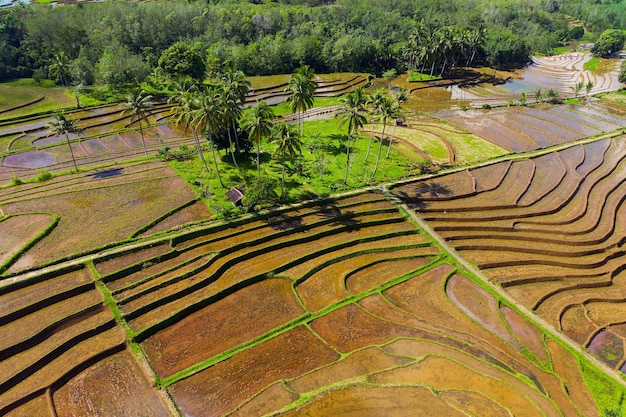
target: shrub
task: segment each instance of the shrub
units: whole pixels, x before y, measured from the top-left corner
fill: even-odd
[[[12,179],[12,185],[19,185],[23,184],[23,181],[19,178],[16,176],[15,175]]]
[[[491,109],[491,105],[487,103],[484,103],[482,106],[483,109]]]
[[[53,178],[53,174],[48,171],[43,171],[39,173],[36,179],[39,182],[41,182],[49,180]]]

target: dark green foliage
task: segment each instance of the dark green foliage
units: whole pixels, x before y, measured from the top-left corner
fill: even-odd
[[[189,44],[182,42],[178,42],[163,51],[158,61],[159,67],[172,77],[187,76],[197,80],[203,79],[206,71],[206,65],[202,55],[199,51],[199,46]]]
[[[278,199],[278,195],[276,191],[278,184],[274,181],[268,178],[258,178],[246,187],[242,202],[247,211],[251,211],[255,209],[256,206],[269,206],[275,203]]]
[[[200,78],[204,72],[196,54],[207,61],[209,70],[222,72],[227,67],[238,69],[249,75],[291,73],[301,65],[310,65],[316,72],[347,71],[365,71],[380,74],[391,67],[401,72],[426,60],[437,73],[448,72],[453,66],[474,65],[496,62],[502,67],[506,62],[501,57],[509,53],[519,65],[529,50],[546,52],[564,40],[579,39],[583,25],[591,37],[609,28],[626,29],[626,9],[622,2],[589,0],[558,0],[497,2],[412,0],[343,0],[219,1],[206,2],[105,2],[66,7],[50,7],[40,4],[0,10],[0,81],[32,75],[35,68],[47,69],[54,61],[55,53],[63,53],[70,62],[69,83],[90,84],[97,79],[116,87],[135,80],[144,81],[162,58],[161,66],[171,74],[185,73]],[[508,32],[523,39],[526,46],[506,36],[506,50],[491,52],[482,35]],[[436,35],[426,43],[419,41],[417,45],[434,46],[430,52],[410,47],[412,35],[421,30]],[[581,23],[569,29],[568,17],[577,18]],[[176,44],[177,54],[161,55]],[[429,58],[417,58],[424,52]]]
[[[569,37],[573,40],[579,40],[583,37],[585,32],[583,27],[581,26],[573,26],[569,31]]]
[[[594,56],[608,57],[622,49],[625,39],[624,31],[615,29],[606,29],[596,41],[591,51]]]
[[[485,48],[489,65],[498,69],[508,69],[521,67],[527,64],[529,60],[530,48],[527,42],[520,36],[508,31],[489,31],[486,37]]]

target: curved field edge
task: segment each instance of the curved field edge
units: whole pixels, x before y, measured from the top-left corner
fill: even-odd
[[[198,368],[188,369],[188,373],[175,375],[170,379],[166,379],[158,381],[161,386],[168,386],[214,364],[226,359],[239,351],[245,350],[260,343],[264,340],[268,340],[301,324],[310,322],[315,318],[320,317],[345,306],[356,303],[358,300],[355,298],[340,302],[308,317],[303,317],[291,322],[285,324],[279,328],[273,330],[265,335],[258,338],[246,345],[237,348],[237,352],[233,351],[226,352],[221,356],[212,358],[212,361],[203,363]],[[612,389],[606,388],[616,384],[611,378],[604,376],[607,382],[604,391],[600,386],[593,394],[602,397],[597,401],[598,405],[607,409],[612,409],[621,396],[613,393],[619,392],[623,393],[623,388],[618,386]],[[398,281],[392,281],[369,291],[358,295],[359,300],[372,294],[381,292],[387,287],[393,286],[413,275],[419,271],[426,271],[444,262],[457,265],[448,254],[425,267],[399,278]],[[585,358],[581,357],[580,362],[591,370],[589,375],[605,375],[599,371],[589,362]],[[490,294],[492,290],[479,279],[457,267],[464,275],[472,277],[473,281],[484,287]],[[112,299],[105,294],[105,303],[110,309],[114,310],[116,304]],[[514,306],[510,306],[505,302],[499,299],[497,294],[492,293],[500,302],[512,308],[519,313],[520,313]],[[118,309],[117,314],[113,311],[117,321],[124,322]],[[141,348],[136,344],[132,349],[136,353],[141,352]],[[89,264],[95,277],[99,277],[90,262]],[[98,284],[98,288],[102,291],[104,286]],[[178,235],[180,236],[187,235],[187,233]],[[439,249],[444,253],[443,247]],[[532,319],[530,321],[537,325]],[[124,327],[128,332],[128,327]],[[131,342],[131,347],[135,344]],[[250,218],[251,221],[256,218]],[[548,331],[543,329],[544,333]]]
[[[44,214],[48,215],[52,217],[52,221],[42,230],[34,237],[24,244],[21,248],[16,251],[2,263],[0,265],[0,275],[1,275],[26,252],[42,239],[49,234],[50,234],[60,221],[60,217],[53,213],[20,213],[20,214],[8,216],[13,217],[31,214]],[[0,219],[1,221],[6,219]]]

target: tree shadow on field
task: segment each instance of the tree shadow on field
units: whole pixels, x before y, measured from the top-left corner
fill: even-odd
[[[298,228],[304,224],[301,216],[290,216],[286,213],[282,213],[277,215],[270,217],[266,219],[266,223],[275,230],[286,230]]]
[[[115,169],[101,170],[95,172],[95,173],[89,174],[87,174],[95,179],[99,179],[111,177],[124,174],[123,173],[123,168],[113,168]]]
[[[418,184],[415,188],[415,198],[436,198],[448,196],[452,194],[452,190],[445,186],[435,182],[430,182],[428,183],[424,183]]]
[[[337,141],[338,145],[336,146],[330,146],[325,149],[328,153],[334,156],[336,156],[345,153],[345,135],[336,134],[332,134],[327,136],[331,141]]]
[[[343,211],[333,202],[327,202],[320,206],[320,217],[328,219],[335,219],[336,221],[330,224],[333,226],[354,226],[360,223],[360,221],[354,217],[356,217],[356,213],[351,210],[347,210]]]

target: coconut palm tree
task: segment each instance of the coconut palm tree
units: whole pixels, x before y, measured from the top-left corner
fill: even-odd
[[[569,88],[574,92],[575,96],[576,99],[581,90],[585,87],[585,83],[582,81],[580,81],[576,83],[572,86]]]
[[[193,123],[198,107],[199,102],[197,99],[198,90],[196,85],[189,79],[185,81],[180,81],[174,84],[174,88],[175,94],[167,102],[175,104],[171,111],[171,121],[176,124],[183,124],[186,128],[190,126],[198,154],[208,173],[210,170],[205,159],[198,136],[197,123]]]
[[[376,113],[378,107],[383,99],[386,95],[386,90],[382,89],[378,89],[372,94],[368,96],[366,100],[368,105],[370,109],[370,113],[373,117]],[[373,138],[374,132],[374,124],[372,121],[370,135],[367,151],[365,157],[365,161],[367,161],[369,157]]]
[[[222,104],[226,112],[224,113],[226,125],[228,129],[232,128],[235,139],[235,146],[238,153],[241,149],[237,132],[236,123],[241,116],[244,104],[251,85],[249,81],[245,78],[245,74],[241,71],[235,71],[229,70],[222,74],[220,78],[220,85],[222,89]]]
[[[388,97],[384,97],[378,105],[377,110],[377,119],[383,123],[383,129],[379,147],[376,161],[374,169],[372,174],[372,178],[374,178],[376,174],[378,168],[380,157],[381,156],[386,124],[389,119],[395,119],[397,115],[397,108],[394,103],[392,99]]]
[[[49,66],[48,70],[50,76],[54,77],[56,80],[60,81],[63,86],[68,86],[68,81],[70,65],[70,61],[65,52],[61,51],[54,54],[53,60]]]
[[[66,140],[69,148],[74,166],[77,173],[78,171],[77,164],[75,158],[71,145],[69,137],[69,133],[76,133],[81,130],[77,127],[76,121],[72,119],[66,118],[63,113],[58,113],[52,121],[48,122],[46,126],[52,134],[59,135],[65,135]]]
[[[281,192],[281,199],[285,194],[285,171],[287,159],[294,159],[301,155],[301,151],[302,143],[298,131],[293,126],[289,125],[284,122],[280,122],[274,126],[272,141],[278,145],[275,151],[275,155],[278,155],[281,161],[282,169]]]
[[[297,119],[301,130],[301,135],[303,132],[302,113],[306,114],[306,111],[312,107],[314,103],[314,96],[316,85],[312,78],[312,72],[305,69],[299,69],[296,73],[291,76],[290,80],[285,92],[290,93],[288,100],[290,103],[290,110],[295,113],[298,113]]]
[[[136,122],[140,123],[139,124],[142,142],[145,156],[148,157],[143,128],[142,121],[148,122],[147,117],[153,115],[150,109],[153,107],[151,99],[154,98],[142,89],[140,90],[136,90],[134,93],[128,94],[126,103],[123,105],[125,109],[121,112],[123,116],[130,115],[130,123],[126,126],[129,126]]]
[[[197,109],[194,114],[192,122],[196,125],[199,132],[203,132],[211,147],[213,160],[216,173],[221,186],[225,188],[224,184],[221,177],[217,161],[215,149],[216,145],[214,139],[215,136],[222,126],[223,117],[221,113],[224,111],[222,105],[219,87],[209,85],[199,92],[196,98],[197,103],[195,105]],[[237,166],[234,156],[232,153],[234,165]]]
[[[346,184],[348,178],[350,162],[350,141],[353,137],[356,139],[358,129],[362,127],[367,120],[364,114],[365,112],[365,102],[366,104],[364,89],[362,88],[358,88],[352,92],[345,95],[339,99],[340,105],[340,109],[336,115],[340,120],[340,127],[347,123],[348,125],[346,152],[346,170],[344,180],[344,184]]]
[[[256,143],[257,147],[257,159],[258,179],[261,179],[260,162],[260,145],[263,139],[264,138],[269,136],[273,125],[272,121],[275,117],[272,109],[265,101],[261,101],[255,106],[250,108],[244,113],[242,126]]]
[[[585,86],[586,94],[586,96],[589,96],[590,93],[594,86],[594,85],[593,81],[589,80],[588,81]]]
[[[409,92],[405,89],[400,87],[394,91],[392,95],[394,103],[397,113],[395,117],[402,117],[403,113],[401,107],[402,104],[408,101],[409,96]],[[386,154],[386,158],[389,158],[390,151],[394,136],[395,132],[395,128],[397,124],[394,118],[393,127],[391,137],[388,144],[388,148]]]

